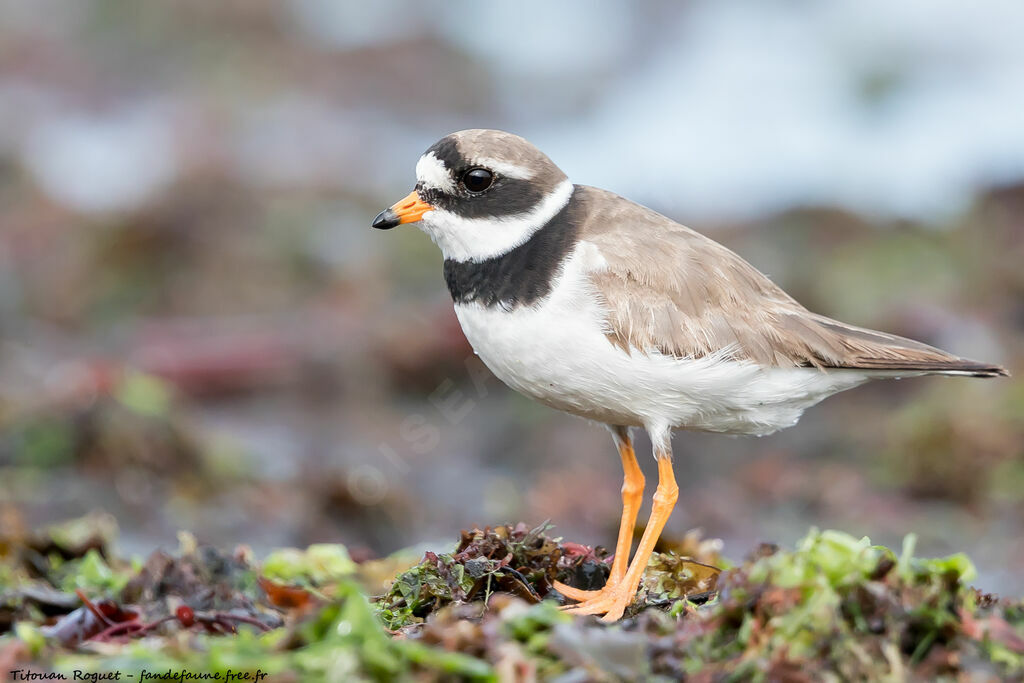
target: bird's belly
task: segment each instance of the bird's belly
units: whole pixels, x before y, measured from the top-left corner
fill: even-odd
[[[476,303],[458,304],[454,308],[465,334],[478,355],[497,377],[514,389],[549,406],[601,422],[631,426],[655,425],[740,434],[767,434],[795,423],[804,409],[832,394],[867,380],[863,375],[848,372],[828,373],[808,368],[762,368],[749,361],[734,361],[725,354],[694,359],[680,359],[656,353],[627,352],[611,343],[603,332],[603,315],[596,297],[576,280],[571,261],[551,294],[536,305],[511,308],[486,307]]]
[[[615,350],[596,329],[585,329],[579,320],[564,316],[556,320],[544,308],[512,311],[494,310],[472,304],[456,306],[456,312],[463,329],[475,352],[495,375],[511,388],[548,406],[607,423],[641,425],[626,397],[621,395],[621,387],[630,378],[610,376],[605,361]]]

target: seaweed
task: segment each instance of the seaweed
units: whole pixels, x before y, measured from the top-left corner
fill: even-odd
[[[427,552],[413,565],[407,552],[389,560],[355,563],[344,546],[325,544],[275,551],[259,563],[245,547],[228,553],[198,544],[185,533],[176,553],[157,551],[144,562],[116,558],[108,542],[61,545],[66,550],[41,556],[10,543],[0,566],[0,601],[7,619],[0,637],[0,666],[6,671],[114,673],[118,671],[234,673],[255,679],[267,673],[288,680],[547,680],[562,676],[575,680],[880,680],[885,679],[950,680],[997,675],[1008,679],[1024,677],[1024,602],[1004,600],[970,586],[977,573],[966,555],[927,559],[914,556],[915,538],[908,535],[900,552],[836,531],[810,531],[792,550],[764,543],[733,567],[720,554],[721,544],[693,532],[652,557],[640,592],[626,619],[614,625],[564,613],[553,581],[604,583],[609,566],[606,552],[552,537],[550,525],[515,524],[463,531],[451,552]],[[396,571],[389,587],[374,599],[366,594],[385,567]]]

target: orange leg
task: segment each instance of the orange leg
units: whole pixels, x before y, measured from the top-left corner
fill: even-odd
[[[678,488],[673,475],[671,457],[668,452],[658,452],[659,483],[653,498],[652,513],[634,557],[627,570],[623,580],[607,591],[603,591],[593,598],[572,607],[567,611],[577,614],[603,614],[602,621],[611,622],[618,620],[634,598],[643,574],[656,543],[669,517],[678,497]]]
[[[627,427],[614,427],[613,434],[622,462],[624,473],[624,482],[621,490],[623,504],[623,508],[614,557],[609,577],[604,588],[597,591],[586,591],[570,587],[560,582],[555,582],[554,587],[561,593],[572,600],[583,601],[608,593],[613,587],[622,581],[626,573],[636,521],[642,501],[645,480],[636,458]]]

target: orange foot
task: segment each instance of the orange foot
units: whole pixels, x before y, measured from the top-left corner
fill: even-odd
[[[623,509],[613,562],[606,585],[600,590],[581,590],[556,581],[553,585],[561,594],[574,601],[586,603],[609,597],[617,585],[623,582],[627,569],[634,529],[638,512],[641,505],[645,481],[634,452],[627,428],[617,427],[612,430],[622,460],[624,479],[622,490]],[[581,605],[562,607],[570,612]]]
[[[552,585],[556,590],[567,598],[579,602],[586,601],[597,597],[606,594],[609,588],[610,581],[602,588],[598,590],[585,590],[574,588],[556,580]],[[564,606],[567,608],[572,606]]]
[[[583,591],[565,586],[572,594],[563,591],[561,587],[555,586],[565,595],[573,599],[582,601],[575,605],[563,607],[566,612],[571,614],[590,615],[603,614],[602,621],[613,622],[621,618],[626,608],[632,603],[637,591],[637,585],[629,586],[631,582],[624,579],[614,583],[609,582],[605,587],[598,591]]]
[[[620,618],[635,596],[638,586],[634,585],[631,590],[628,584],[625,564],[617,556],[610,576],[605,586],[599,590],[581,590],[556,581],[553,586],[566,597],[579,603],[575,605],[566,605],[561,608],[570,614],[605,614],[604,620],[610,622]]]
[[[623,575],[620,562],[614,563],[608,584],[601,591],[583,591],[556,583],[555,587],[568,597],[575,599],[582,598],[583,602],[565,609],[568,613],[584,615],[603,614],[602,621],[613,622],[621,618],[625,610],[634,600],[645,568],[678,496],[678,490],[672,471],[671,460],[663,455],[658,458],[659,484],[654,496],[651,515],[634,557]]]

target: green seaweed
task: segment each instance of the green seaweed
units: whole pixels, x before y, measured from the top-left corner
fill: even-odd
[[[175,557],[157,552],[142,566],[104,557],[86,533],[66,547],[88,548],[77,557],[51,556],[46,578],[31,578],[9,552],[0,563],[0,585],[8,598],[34,587],[34,600],[48,600],[49,617],[37,606],[19,610],[0,642],[0,653],[15,653],[14,665],[55,672],[149,672],[264,673],[308,680],[499,680],[529,672],[541,680],[563,676],[599,680],[629,679],[806,680],[958,679],[975,675],[1024,676],[1024,603],[998,600],[969,586],[977,574],[968,557],[915,558],[915,537],[907,536],[900,553],[839,531],[811,531],[790,550],[766,547],[722,573],[709,563],[674,553],[656,553],[629,618],[613,625],[564,613],[550,582],[576,577],[581,566],[607,566],[593,551],[549,537],[548,528],[519,525],[464,532],[454,552],[426,554],[420,563],[397,575],[385,594],[370,600],[361,588],[359,567],[340,544],[273,551],[260,566],[244,555],[227,556],[186,541]],[[45,625],[74,588],[88,592],[111,608],[118,601],[152,619],[170,613],[144,637],[100,637]],[[211,632],[176,618],[172,607],[183,599],[200,614],[237,614],[241,608],[257,618],[238,623],[237,633]],[[252,578],[258,574],[274,582],[275,589],[309,597],[279,608]],[[82,608],[56,619],[84,624]],[[197,597],[208,588],[219,596],[203,608]]]

